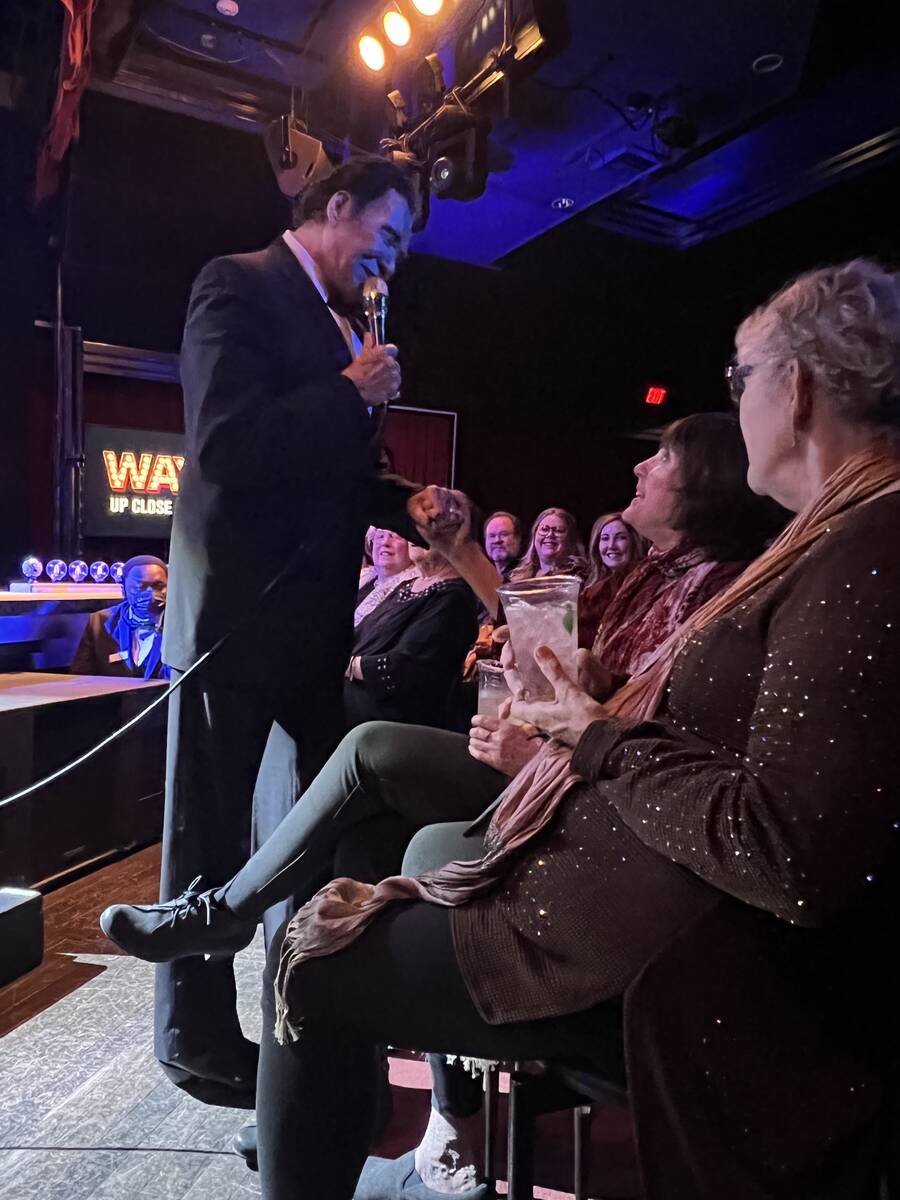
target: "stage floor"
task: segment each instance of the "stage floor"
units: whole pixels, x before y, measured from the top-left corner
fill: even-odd
[[[243,1200],[260,1195],[257,1178],[230,1149],[231,1137],[253,1114],[202,1105],[179,1092],[163,1078],[152,1056],[152,966],[122,955],[101,934],[96,920],[104,905],[120,901],[145,902],[155,898],[159,869],[159,845],[144,849],[44,896],[46,948],[43,965],[0,991],[0,1200]],[[393,1158],[416,1144],[425,1126],[429,1104],[429,1072],[425,1062],[393,1060],[394,1118],[376,1153]],[[259,1037],[259,984],[264,956],[260,935],[236,960],[240,1018],[249,1037]],[[548,1183],[570,1179],[570,1123],[566,1114],[545,1118],[537,1167]],[[622,1163],[621,1126],[596,1118],[592,1123],[592,1158]],[[635,1194],[628,1188],[606,1187],[593,1193],[613,1200]],[[569,1200],[569,1193],[536,1187],[535,1198]]]

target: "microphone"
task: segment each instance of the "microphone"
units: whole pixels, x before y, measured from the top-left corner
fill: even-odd
[[[366,279],[363,286],[363,311],[367,321],[368,327],[376,345],[383,345],[387,342],[386,333],[386,325],[388,305],[388,286],[385,280],[379,275],[369,275]]]

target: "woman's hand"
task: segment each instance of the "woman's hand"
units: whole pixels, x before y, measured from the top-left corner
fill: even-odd
[[[542,741],[539,731],[533,726],[520,724],[501,717],[476,715],[472,720],[469,736],[469,752],[473,758],[490,766],[510,777],[515,776],[531,760],[541,747]]]
[[[556,656],[547,646],[536,648],[534,657],[537,664],[554,689],[554,700],[528,702],[521,699],[521,687],[514,691],[510,712],[513,718],[536,727],[560,741],[574,748],[587,726],[606,716],[606,710],[566,674]]]
[[[613,675],[587,650],[576,650],[577,686],[596,702],[606,700],[615,690]],[[504,669],[504,677],[512,695],[519,696],[522,690],[520,678],[516,669],[515,656],[510,638],[509,627],[505,625],[494,629],[492,639],[495,644],[502,645],[500,661]]]
[[[614,677],[588,649],[579,649],[576,653],[577,680],[580,688],[597,701],[605,701],[615,690]]]

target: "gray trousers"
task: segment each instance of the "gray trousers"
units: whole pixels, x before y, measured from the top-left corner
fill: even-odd
[[[173,694],[169,703],[165,803],[160,894],[163,901],[182,893],[199,875],[202,889],[224,882],[244,863],[252,850],[273,832],[334,749],[343,732],[342,680],[339,673],[330,685],[323,679],[309,702],[306,692],[233,688],[192,678]],[[211,1104],[253,1108],[258,1047],[243,1036],[236,1010],[236,993],[232,960],[193,957],[157,966],[155,996],[155,1052],[170,1080],[197,1099]],[[283,904],[267,917],[267,933],[273,933],[294,908],[286,892]]]

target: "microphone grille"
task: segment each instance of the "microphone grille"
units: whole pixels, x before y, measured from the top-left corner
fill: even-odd
[[[372,275],[367,277],[363,285],[363,296],[365,300],[373,300],[377,297],[387,297],[388,293],[388,286],[385,280],[379,275]]]

